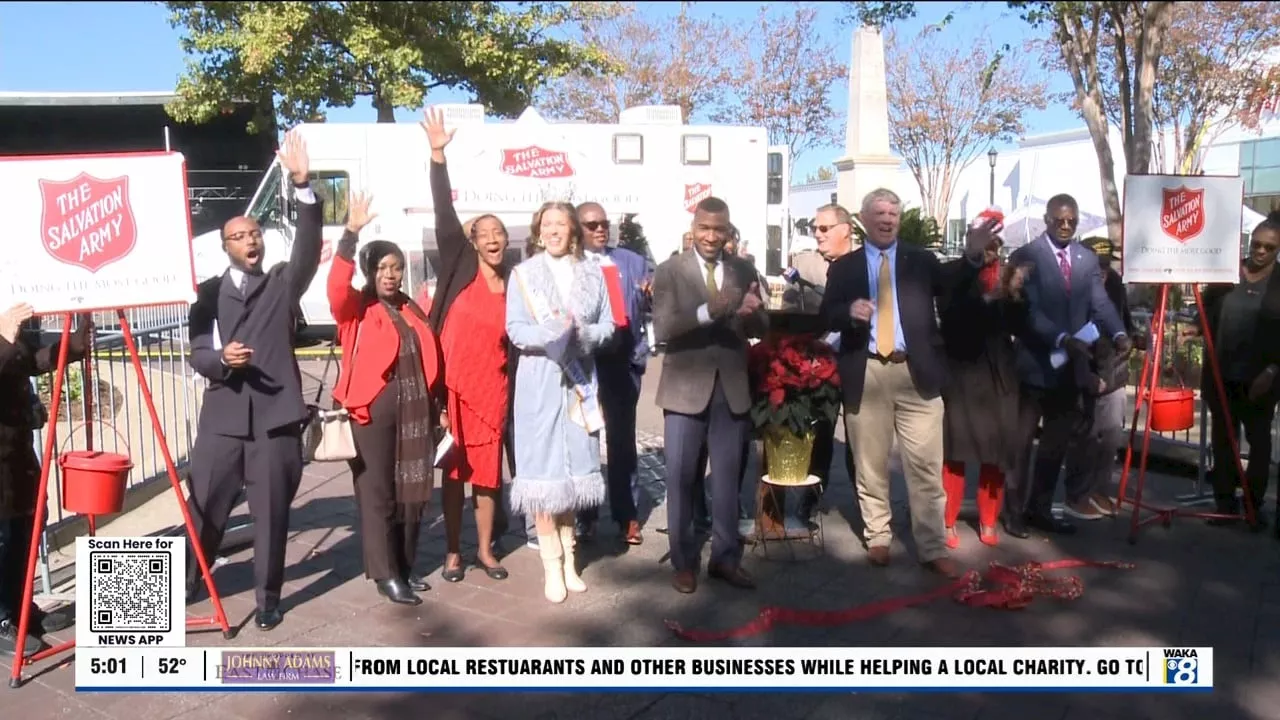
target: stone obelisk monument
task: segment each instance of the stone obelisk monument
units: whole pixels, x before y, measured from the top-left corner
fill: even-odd
[[[837,172],[837,201],[853,213],[860,212],[862,199],[875,188],[883,187],[897,191],[901,160],[891,153],[889,139],[884,45],[882,36],[877,29],[863,27],[853,33],[848,93],[848,104],[845,155],[834,162]]]

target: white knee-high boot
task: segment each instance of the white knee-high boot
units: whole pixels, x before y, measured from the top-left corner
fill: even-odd
[[[565,583],[563,549],[561,543],[561,536],[557,533],[538,536],[540,553],[544,567],[544,592],[546,599],[553,603],[561,603],[565,601],[567,594]]]
[[[561,524],[559,528],[559,535],[563,551],[564,562],[563,567],[565,587],[568,591],[578,593],[585,592],[587,587],[578,572],[576,565],[576,538],[574,525]]]

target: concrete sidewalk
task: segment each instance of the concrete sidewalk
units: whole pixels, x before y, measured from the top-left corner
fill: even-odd
[[[314,717],[397,719],[407,717],[501,719],[802,718],[806,720],[957,719],[1075,720],[1217,718],[1280,719],[1280,545],[1268,534],[1210,527],[1188,519],[1146,529],[1135,547],[1126,543],[1127,522],[1093,522],[1073,538],[1004,540],[998,549],[985,548],[966,526],[957,558],[970,567],[1067,557],[1134,562],[1134,570],[1087,569],[1078,572],[1088,585],[1083,598],[1071,603],[1042,599],[1020,612],[974,609],[945,600],[864,623],[830,628],[781,627],[744,643],[756,646],[1050,646],[1213,645],[1218,689],[1210,696],[883,694],[729,694],[514,695],[283,694],[75,695],[71,667],[37,666],[40,675],[19,690],[0,689],[0,716],[37,720],[75,716],[127,720]],[[349,473],[340,464],[309,466],[295,507],[284,625],[265,635],[249,627],[228,644],[239,646],[643,646],[680,645],[662,625],[667,618],[698,627],[730,628],[754,617],[763,604],[833,610],[927,590],[939,582],[922,572],[899,544],[891,568],[870,568],[850,526],[857,523],[850,484],[837,461],[824,515],[828,555],[809,563],[766,561],[748,553],[746,563],[762,587],[752,594],[707,581],[690,597],[669,588],[670,568],[657,562],[667,551],[662,507],[648,520],[644,546],[622,546],[610,522],[584,551],[589,591],[555,607],[541,596],[541,567],[536,552],[523,548],[523,531],[515,528],[505,542],[510,579],[498,583],[475,571],[454,586],[438,577],[444,550],[443,524],[433,516],[419,555],[434,584],[421,607],[404,608],[382,601],[362,575]],[[250,553],[242,550],[215,577],[234,623],[248,622],[253,609]],[[661,414],[652,404],[657,364],[641,398],[641,429],[650,440],[661,435]],[[1156,475],[1147,492],[1163,499],[1189,490],[1189,481]],[[662,482],[660,452],[647,452],[642,462],[650,482]],[[217,632],[188,636],[191,645],[224,645]],[[899,537],[907,537],[905,507],[898,508]],[[191,611],[208,614],[207,600]],[[906,502],[900,479],[894,495]],[[468,523],[463,542],[475,536]]]

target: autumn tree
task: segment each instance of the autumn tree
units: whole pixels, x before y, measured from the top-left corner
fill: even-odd
[[[830,181],[836,178],[833,170],[825,166],[820,166],[815,171],[808,173],[805,179],[805,184]]]
[[[1041,2],[1006,2],[1007,6],[1019,12],[1023,20],[1048,34],[1052,54],[1071,78],[1076,106],[1090,132],[1097,158],[1110,240],[1119,244],[1121,235],[1121,211],[1115,171],[1115,160],[1110,144],[1110,115],[1116,116],[1123,140],[1125,168],[1130,175],[1149,172],[1155,124],[1154,102],[1157,72],[1173,10],[1173,2]],[[877,26],[915,17],[915,2],[847,2],[852,20]],[[1108,113],[1107,87],[1115,87],[1115,110]],[[1101,58],[1111,47],[1116,60],[1108,65]]]
[[[538,108],[549,118],[615,124],[624,109],[642,105],[678,105],[686,122],[696,117],[707,117],[722,109],[732,77],[732,67],[727,59],[738,42],[731,24],[718,17],[696,18],[689,13],[691,3],[683,2],[674,16],[655,16],[652,9],[642,15],[633,4],[616,4],[614,13],[584,22],[583,43],[602,55],[614,71],[602,72],[594,65],[561,76],[550,82],[537,98]]]
[[[994,143],[1010,141],[1024,134],[1023,115],[1030,109],[1045,109],[1048,93],[1047,84],[1006,48],[998,49],[983,38],[947,38],[938,28],[927,28],[918,35],[903,41],[892,33],[886,38],[886,80],[891,145],[902,157],[918,183],[925,213],[945,227],[956,178]]]
[[[715,117],[718,121],[766,127],[771,144],[788,146],[793,168],[797,158],[810,150],[837,144],[843,129],[843,113],[834,110],[831,94],[836,83],[847,77],[847,66],[837,55],[833,44],[822,39],[827,36],[817,22],[818,12],[813,5],[798,4],[792,6],[788,15],[779,16],[764,6],[752,26],[740,35],[746,41],[738,43],[734,63],[731,102]]]
[[[464,88],[493,113],[512,116],[527,107],[534,92],[549,80],[572,70],[612,70],[604,54],[576,42],[551,37],[551,31],[569,29],[610,12],[604,3],[394,2],[166,2],[173,26],[182,30],[181,48],[192,57],[178,85],[178,98],[168,109],[177,120],[198,122],[214,116],[234,101],[256,102],[263,114],[274,113],[286,123],[323,120],[325,108],[353,106],[357,98],[369,97],[380,122],[393,122],[396,108],[421,108],[426,94],[436,88]]]
[[[1257,97],[1273,95],[1276,90],[1276,54],[1280,47],[1280,14],[1271,2],[1202,2],[1174,4],[1165,50],[1158,63],[1153,106],[1158,169],[1179,174],[1197,174],[1201,169],[1204,149],[1226,129],[1256,122]],[[1110,83],[1104,86],[1109,119],[1120,123],[1118,109],[1123,106],[1117,87]],[[1115,77],[1114,65],[1120,57],[1113,42],[1102,58],[1105,76]],[[1125,61],[1135,66],[1134,48],[1126,47]]]

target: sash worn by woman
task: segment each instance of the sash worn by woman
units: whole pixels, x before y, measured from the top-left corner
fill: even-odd
[[[601,471],[599,431],[605,426],[598,397],[594,352],[612,337],[614,326],[604,277],[598,263],[581,261],[581,231],[572,205],[550,202],[534,215],[532,242],[545,248],[515,268],[507,297],[506,330],[514,348],[519,352],[513,398],[516,468],[511,494],[512,510],[534,515],[545,574],[545,596],[552,602],[564,602],[568,591],[581,592],[587,590],[576,569],[574,524],[576,511],[597,507],[605,501],[606,489]]]

